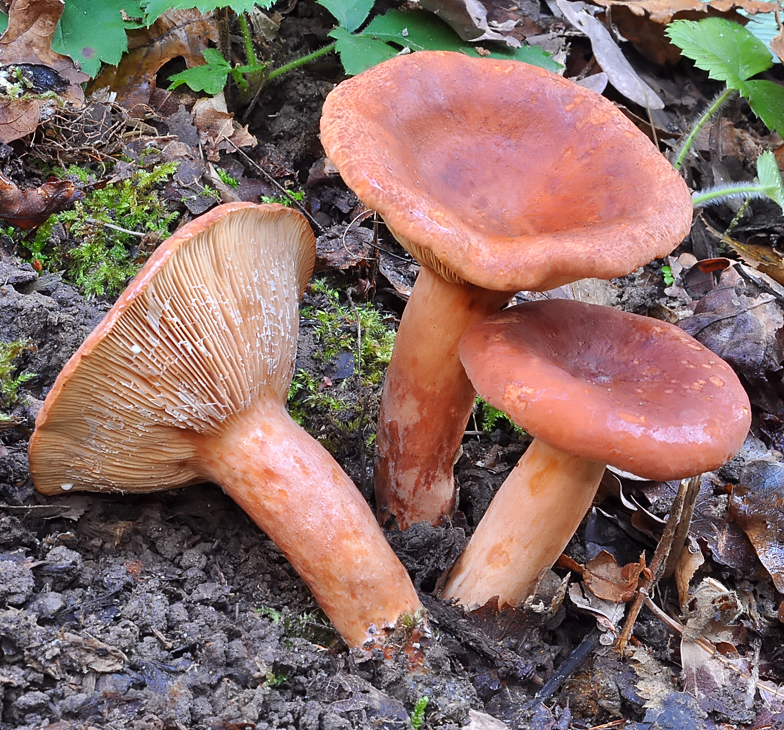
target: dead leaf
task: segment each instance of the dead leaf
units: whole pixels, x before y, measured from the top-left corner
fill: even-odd
[[[75,188],[73,183],[67,180],[59,180],[53,179],[36,188],[22,190],[12,181],[0,174],[0,219],[24,229],[34,228],[44,223],[51,215],[60,211],[75,201],[83,198],[85,194]]]
[[[705,559],[697,541],[689,535],[686,549],[682,550],[677,562],[674,576],[679,596],[679,600],[682,611],[688,602],[690,597],[689,592],[689,583],[700,566],[704,564]]]
[[[640,562],[630,563],[621,567],[609,552],[603,550],[588,562],[583,573],[583,579],[588,589],[599,598],[617,603],[626,603],[635,597],[639,577],[644,569],[644,558]]]
[[[749,464],[742,470],[738,485],[734,486],[731,494],[729,512],[734,522],[740,526],[749,538],[760,560],[771,576],[777,591],[784,594],[784,462],[758,461]]]
[[[122,669],[127,658],[123,652],[116,648],[98,640],[88,634],[81,635],[68,632],[64,632],[63,639],[67,644],[65,651],[68,657],[68,663],[83,672],[90,670],[102,673],[116,672]]]
[[[739,242],[724,236],[722,240],[738,253],[744,262],[753,268],[766,274],[780,284],[784,285],[784,256],[778,252],[771,246]]]
[[[451,27],[463,40],[475,42],[486,40],[497,40],[502,41],[513,47],[520,47],[521,43],[516,39],[493,30],[488,23],[487,10],[480,0],[419,0],[419,5],[435,14]],[[505,26],[503,30],[512,30]]]
[[[88,87],[88,91],[108,87],[117,93],[116,101],[132,112],[140,115],[141,109],[133,110],[138,106],[146,107],[156,86],[156,75],[163,65],[174,58],[182,57],[189,68],[204,63],[202,52],[207,46],[209,41],[217,41],[217,36],[212,13],[201,14],[197,9],[187,10],[171,10],[162,15],[150,28],[133,30],[128,33],[129,49],[117,67],[105,67]]]
[[[606,26],[589,12],[585,3],[566,0],[556,0],[557,5],[569,23],[589,37],[596,59],[612,85],[624,96],[640,106],[653,110],[664,109],[664,103],[654,90],[639,77],[616,43]]]
[[[254,147],[258,142],[248,131],[248,127],[242,127],[233,119],[234,115],[228,111],[223,92],[215,96],[199,99],[195,104],[192,111],[194,123],[198,131],[199,137],[208,160],[215,162],[219,161],[221,150],[232,151],[240,147]]]
[[[701,0],[590,0],[597,5],[611,9],[613,23],[622,37],[629,41],[642,55],[657,64],[676,63],[680,56],[680,51],[664,34],[664,28],[674,19],[698,20],[707,17],[722,16],[745,23],[743,17],[733,11],[743,10],[752,14],[770,12],[775,8],[774,4],[761,0],[714,0],[710,2],[701,2]]]
[[[348,227],[342,226],[335,226],[330,228],[322,235],[317,238],[316,245],[317,249],[316,270],[344,270],[355,267],[371,258],[372,250],[373,233],[370,229],[356,226]]]
[[[771,40],[770,45],[771,50],[776,54],[780,61],[784,62],[784,28],[780,19],[778,10],[776,10],[776,18],[779,28],[778,34]]]
[[[576,607],[593,615],[599,628],[603,633],[599,642],[606,646],[613,642],[617,634],[617,627],[625,612],[625,604],[599,598],[589,591],[583,591],[580,584],[574,583],[569,586],[568,595]]]
[[[56,92],[62,100],[75,106],[81,106],[85,100],[81,86],[89,77],[77,69],[70,58],[52,51],[51,44],[55,29],[64,8],[63,0],[15,0],[10,9],[7,29],[0,39],[0,73],[6,72],[9,67],[25,66],[33,73],[42,67],[52,70],[56,75],[51,90]],[[57,102],[37,98],[30,94],[24,94],[21,98],[15,99],[0,96],[0,142],[7,143],[25,136],[36,129],[43,107],[48,104],[52,106]],[[39,70],[38,75],[47,75]],[[35,85],[30,91],[36,92]]]

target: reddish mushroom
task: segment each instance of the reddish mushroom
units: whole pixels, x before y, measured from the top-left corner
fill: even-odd
[[[501,312],[470,328],[460,340],[460,356],[470,379],[484,399],[507,414],[535,438],[494,499],[446,582],[444,595],[470,607],[482,606],[497,595],[500,606],[518,604],[527,597],[541,570],[554,564],[591,504],[607,463],[645,478],[663,481],[689,477],[721,466],[740,449],[750,425],[750,402],[735,373],[723,360],[674,325],[609,308],[574,301],[552,300],[522,304]]]
[[[368,649],[383,644],[401,617],[417,615],[421,604],[407,574],[388,545],[366,501],[331,456],[287,415],[285,404],[294,365],[298,324],[298,301],[313,269],[316,241],[303,215],[282,206],[236,203],[220,206],[183,227],[159,248],[59,375],[38,417],[29,449],[31,475],[39,492],[58,495],[72,490],[150,492],[207,481],[217,482],[275,542],[306,583],[349,646]]]
[[[341,84],[326,97],[321,125],[323,147],[347,184],[367,206],[378,211],[397,240],[423,265],[406,308],[386,378],[377,435],[376,494],[381,522],[393,515],[401,529],[420,519],[435,523],[454,509],[453,463],[476,395],[457,356],[458,339],[467,328],[497,310],[518,290],[547,290],[585,277],[616,278],[672,250],[690,230],[692,202],[686,184],[644,135],[606,99],[555,74],[520,62],[471,58],[458,53],[420,52],[391,59]]]

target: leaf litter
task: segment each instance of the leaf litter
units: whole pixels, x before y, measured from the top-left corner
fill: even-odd
[[[36,504],[26,465],[26,437],[55,374],[108,306],[108,301],[87,302],[57,274],[35,271],[10,238],[3,236],[0,341],[28,338],[36,345],[16,367],[35,373],[13,413],[15,427],[4,431],[0,471],[0,570],[10,588],[0,609],[2,727],[149,727],[405,727],[418,699],[427,694],[426,727],[518,728],[659,727],[762,727],[784,720],[782,606],[781,457],[771,449],[784,445],[781,381],[782,288],[776,280],[780,220],[763,203],[752,203],[756,231],[748,214],[728,243],[722,234],[738,208],[708,208],[691,238],[669,259],[674,282],[666,287],[656,265],[611,284],[572,286],[546,296],[599,297],[602,303],[676,321],[733,364],[744,379],[761,420],[757,435],[729,465],[703,479],[672,582],[665,579],[645,600],[624,658],[608,646],[622,630],[672,507],[678,485],[634,481],[622,474],[585,521],[556,568],[543,576],[534,596],[518,611],[496,611],[491,605],[470,615],[431,596],[526,443],[504,425],[467,437],[456,473],[462,488],[460,508],[451,526],[392,533],[389,538],[417,584],[442,637],[428,673],[409,678],[402,669],[353,664],[278,550],[218,491],[200,486],[184,503],[179,493],[136,498],[102,495],[49,505]],[[223,199],[275,198],[292,185],[304,185],[304,205],[325,234],[318,240],[321,273],[350,302],[374,296],[391,320],[401,312],[417,267],[339,181],[323,159],[316,133],[321,100],[340,70],[301,71],[265,90],[256,113],[240,126],[223,102],[158,88],[158,71],[175,57],[190,66],[214,37],[212,25],[196,14],[131,36],[131,54],[90,88],[108,87],[119,93],[119,102],[99,93],[87,99],[94,127],[74,126],[70,134],[44,120],[36,154],[107,160],[121,152],[131,161],[89,183],[99,186],[139,165],[175,160],[179,169],[164,188],[171,205],[192,216]],[[753,170],[758,150],[770,147],[784,160],[781,142],[750,123],[737,103],[705,131],[686,173],[710,184],[723,168],[732,176]],[[36,225],[46,212],[45,182],[7,156],[1,157],[7,222]],[[524,36],[523,27],[555,40],[565,25],[531,7],[486,2],[477,28]],[[359,460],[356,438],[323,412],[310,414],[307,427],[327,442],[358,484],[367,485],[368,446]],[[676,123],[711,92],[702,80],[690,81],[677,66],[670,96],[651,86],[664,103],[657,130]],[[325,33],[324,20],[301,0],[301,10],[281,14],[277,41],[295,49],[312,27]],[[636,4],[630,11],[640,35],[655,37],[663,20],[694,9],[682,2]],[[304,326],[299,355],[331,394],[350,398],[353,368],[334,383],[307,353],[317,346]],[[584,38],[589,60],[580,68],[580,38],[572,35],[575,72],[617,74],[612,62]],[[635,59],[633,74],[647,85],[663,70]],[[85,185],[71,179],[62,182],[63,205]],[[378,400],[371,398],[363,421],[372,425]],[[732,8],[714,1],[707,11],[725,14]],[[27,124],[20,140],[39,126],[39,115]],[[724,246],[739,252],[746,263],[735,262]],[[618,23],[623,9],[614,4],[611,19]],[[595,10],[581,3],[578,10],[592,18]],[[610,36],[619,54],[627,45]]]

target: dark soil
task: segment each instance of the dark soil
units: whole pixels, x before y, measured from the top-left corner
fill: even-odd
[[[427,696],[423,727],[524,728],[677,728],[784,727],[783,704],[776,696],[730,691],[759,676],[775,686],[784,682],[784,632],[779,621],[781,598],[743,532],[728,518],[729,492],[746,465],[776,457],[782,410],[770,367],[747,377],[758,410],[769,416],[744,453],[717,475],[706,475],[691,534],[707,558],[694,583],[708,577],[726,584],[743,607],[727,621],[723,642],[733,664],[719,684],[727,691],[689,692],[681,673],[681,641],[659,616],[643,608],[629,649],[623,657],[609,645],[620,625],[565,598],[568,571],[607,550],[621,566],[652,555],[678,484],[643,484],[610,477],[604,500],[591,511],[567,550],[572,561],[549,575],[525,608],[500,612],[488,607],[469,615],[437,598],[438,587],[498,488],[528,443],[504,421],[487,433],[472,422],[455,472],[460,489],[459,509],[449,527],[416,524],[406,532],[390,532],[387,537],[420,591],[436,633],[424,668],[410,674],[403,657],[386,664],[353,658],[276,546],[215,486],[207,485],[147,496],[81,494],[47,499],[35,492],[28,473],[27,446],[37,411],[60,370],[112,303],[108,300],[86,300],[57,273],[37,272],[10,238],[0,237],[0,341],[28,340],[30,346],[17,360],[17,372],[34,373],[10,414],[16,424],[0,434],[0,729],[71,728],[240,730],[291,729],[407,728],[417,702]],[[342,238],[362,207],[336,177],[325,176],[317,129],[321,103],[342,72],[335,58],[281,78],[265,90],[249,124],[260,143],[250,156],[280,183],[304,186],[306,207],[319,227],[319,268],[346,301],[372,301],[393,321],[402,311],[415,267],[382,227],[376,242],[370,219]],[[349,379],[343,392],[363,419],[359,434],[325,413],[312,412],[305,427],[328,444],[344,468],[372,502],[372,454],[364,445],[377,415],[378,389],[362,389]],[[674,321],[687,305],[662,283],[659,263],[617,282],[596,286],[592,299]],[[300,54],[325,43],[330,17],[302,1],[282,23],[277,54]],[[303,322],[298,365],[322,380],[327,375],[308,324]],[[738,235],[779,235],[783,227],[775,209],[763,204],[752,209],[762,216]],[[656,602],[685,624],[703,609],[694,602],[681,613],[672,581],[664,581]],[[225,155],[220,165],[254,179],[254,170],[238,155]],[[349,243],[356,257],[336,264],[336,240]],[[685,242],[677,254],[705,248],[704,237]],[[718,228],[730,222],[733,212],[724,208],[711,219]],[[738,296],[759,296],[760,287],[737,284]],[[713,602],[705,625],[720,618]],[[741,128],[749,125],[737,107],[734,118]],[[715,679],[716,666],[705,661],[705,671]],[[697,258],[717,255],[709,246]]]

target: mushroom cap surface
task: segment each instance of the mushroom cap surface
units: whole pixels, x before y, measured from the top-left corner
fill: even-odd
[[[566,300],[551,300],[521,304],[494,315],[465,331],[458,350],[467,373],[480,395],[535,437],[564,452],[611,465],[649,479],[665,481],[696,475],[723,465],[740,449],[750,425],[750,403],[734,371],[719,357],[676,326],[607,307]]]
[[[380,213],[398,240],[420,261],[446,278],[500,291],[547,290],[584,277],[610,278],[623,275],[673,250],[690,231],[693,204],[685,182],[654,146],[608,99],[550,72],[518,61],[468,57],[458,53],[423,51],[390,59],[338,85],[325,100],[321,126],[322,145],[344,180],[364,204]]]
[[[293,372],[298,326],[298,303],[315,263],[315,237],[303,215],[284,206],[231,203],[218,206],[179,229],[157,250],[59,374],[39,414],[29,448],[31,475],[38,491],[56,495],[71,489],[95,491],[109,490],[154,491],[181,486],[203,480],[188,464],[198,449],[198,434],[214,435],[225,421],[261,398],[284,404]]]

